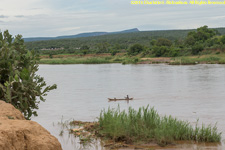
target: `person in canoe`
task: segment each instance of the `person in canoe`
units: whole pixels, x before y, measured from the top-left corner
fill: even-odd
[[[128,100],[129,100],[129,96],[128,95],[124,98]]]

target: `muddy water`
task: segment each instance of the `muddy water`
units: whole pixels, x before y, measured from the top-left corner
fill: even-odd
[[[72,119],[84,121],[94,121],[103,108],[115,107],[119,104],[122,109],[126,109],[130,106],[136,108],[149,105],[156,108],[161,115],[171,115],[183,120],[188,120],[194,124],[198,118],[200,122],[208,124],[217,124],[219,131],[223,132],[223,140],[225,137],[225,65],[206,65],[184,66],[171,66],[162,64],[156,65],[131,65],[109,64],[104,64],[100,65],[40,65],[39,75],[44,76],[48,84],[57,83],[58,89],[48,94],[46,103],[41,103],[38,112],[39,116],[32,119],[42,125],[58,138],[65,150],[82,149],[102,149],[101,144],[94,144],[87,148],[82,147],[77,140],[64,133],[63,136],[59,136],[60,128],[57,124],[61,119],[66,120]],[[129,103],[123,102],[108,102],[106,98],[122,98],[128,94],[135,99]],[[222,143],[222,146],[216,147],[216,149],[225,149]]]

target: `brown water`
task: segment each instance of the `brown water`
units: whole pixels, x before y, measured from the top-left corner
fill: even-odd
[[[83,149],[103,149],[100,143],[85,147],[82,147],[77,140],[65,133],[63,136],[59,136],[60,128],[57,124],[61,119],[66,120],[72,119],[84,121],[94,121],[98,117],[100,112],[103,108],[114,107],[120,105],[121,109],[126,109],[130,106],[137,109],[141,106],[149,105],[156,108],[161,115],[171,115],[183,120],[187,120],[194,124],[198,120],[207,124],[217,124],[219,131],[223,132],[223,140],[225,137],[225,65],[206,65],[184,66],[173,66],[161,64],[157,65],[132,65],[110,64],[104,64],[100,65],[40,65],[39,74],[44,77],[48,84],[57,83],[58,89],[48,94],[46,103],[41,103],[38,111],[39,117],[32,118],[43,126],[59,139],[62,145],[64,150]],[[108,102],[107,98],[122,98],[128,94],[135,99],[128,104],[124,101],[116,102]],[[225,149],[223,142],[221,146],[217,146],[216,149]]]

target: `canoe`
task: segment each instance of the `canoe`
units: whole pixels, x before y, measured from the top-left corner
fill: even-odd
[[[114,101],[127,100],[133,100],[133,98],[128,98],[130,99],[125,98],[123,99],[119,99],[113,98],[115,99],[108,98],[109,101]]]

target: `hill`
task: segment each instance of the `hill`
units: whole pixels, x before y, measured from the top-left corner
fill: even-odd
[[[127,33],[136,32],[140,31],[136,28],[132,29],[126,30],[123,31],[113,32],[94,32],[86,33],[82,33],[75,35],[62,36],[54,37],[38,37],[28,38],[24,38],[24,40],[25,42],[38,41],[52,40],[61,39],[78,38],[81,37],[90,37],[103,35],[114,34]]]
[[[90,49],[97,49],[100,43],[101,44],[107,43],[110,47],[118,46],[121,49],[126,49],[132,45],[136,43],[143,44],[141,45],[149,46],[149,44],[152,39],[165,38],[169,39],[173,41],[177,40],[181,40],[185,38],[187,36],[188,32],[192,31],[195,29],[191,29],[189,30],[171,30],[149,31],[142,31],[130,32],[124,31],[117,33],[116,32],[109,34],[98,33],[97,31],[98,35],[99,36],[96,36],[96,32],[83,34],[81,35],[77,35],[76,34],[77,38],[69,38],[72,36],[67,36],[68,38],[62,39],[58,39],[43,41],[37,41],[27,42],[25,43],[28,49],[33,49],[37,50],[46,49],[69,49],[73,50],[78,49],[84,45],[90,47]],[[215,28],[220,34],[224,35],[225,33],[225,28]]]

